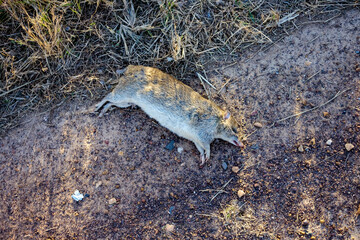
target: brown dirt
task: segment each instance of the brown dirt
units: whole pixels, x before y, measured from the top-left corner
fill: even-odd
[[[283,39],[266,51],[249,52],[238,59],[221,59],[217,56],[206,60],[208,79],[219,89],[230,80],[218,95],[213,92],[211,96],[222,106],[228,106],[238,121],[243,124],[244,134],[248,135],[246,149],[242,150],[217,139],[212,145],[212,161],[202,169],[198,169],[199,157],[194,145],[164,129],[138,109],[117,109],[102,118],[78,113],[91,105],[90,101],[70,101],[42,113],[29,114],[22,124],[0,139],[1,198],[3,202],[0,212],[1,223],[0,232],[3,239],[157,239],[161,238],[178,239],[226,238],[259,239],[360,239],[358,212],[360,201],[360,164],[359,160],[360,132],[360,75],[360,12],[352,9],[343,16],[324,23],[306,24],[299,26],[299,31]],[[321,108],[281,122],[275,121],[323,104],[343,90],[348,90]],[[89,196],[76,203],[70,197],[76,189]],[[206,94],[199,83],[181,79],[198,91]],[[226,184],[224,192],[211,201],[216,192],[202,190],[219,189]],[[171,140],[175,140],[175,149],[171,151],[164,149]],[[166,233],[165,224],[175,225],[174,232]],[[255,132],[254,122],[260,122],[265,126]],[[351,151],[344,150],[346,142],[355,145]],[[240,171],[236,174],[231,171],[231,166],[240,166]],[[241,188],[246,195],[238,199],[237,192]],[[332,146],[325,145],[328,138],[333,140]],[[108,204],[111,198],[116,198],[117,204]],[[181,154],[176,151],[178,147],[185,149]],[[223,170],[224,161],[229,168]],[[304,151],[297,150],[301,144]]]

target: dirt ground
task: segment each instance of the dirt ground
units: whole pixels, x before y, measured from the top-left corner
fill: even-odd
[[[199,155],[194,145],[163,128],[139,109],[115,109],[102,118],[89,114],[78,113],[95,103],[87,100],[70,101],[46,111],[29,115],[21,125],[0,139],[1,204],[0,211],[0,234],[3,239],[236,239],[360,239],[360,161],[359,157],[360,135],[360,11],[352,10],[327,22],[301,23],[298,31],[278,41],[270,48],[256,52],[249,51],[239,59],[213,57],[205,59],[208,79],[218,90],[209,89],[211,98],[220,105],[228,108],[242,125],[247,147],[243,150],[220,140],[213,141],[211,162],[199,169]],[[190,78],[181,79],[206,97],[204,89],[200,82]],[[77,203],[70,197],[77,189],[87,197]],[[175,146],[171,150],[164,148],[173,141]],[[284,120],[285,118],[305,111],[309,112]],[[262,123],[262,128],[255,128],[253,123]],[[235,166],[241,169],[236,173],[231,169]]]

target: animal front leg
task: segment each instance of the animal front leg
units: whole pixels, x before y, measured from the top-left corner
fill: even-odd
[[[207,157],[205,157],[207,161],[210,159],[210,144],[204,144],[205,150],[205,156]]]
[[[203,166],[206,160],[208,160],[207,156],[208,158],[207,154],[204,154],[204,153],[206,150],[207,149],[203,147],[202,144],[201,144],[194,142],[196,146],[200,153],[200,156],[201,162],[200,166]]]

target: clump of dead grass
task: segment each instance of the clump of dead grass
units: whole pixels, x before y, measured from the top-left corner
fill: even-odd
[[[227,205],[220,209],[219,213],[213,215],[234,235],[239,237],[244,235],[258,237],[269,237],[275,239],[274,234],[270,232],[267,228],[266,223],[263,222],[262,219],[256,216],[253,210],[245,206],[245,203],[241,203],[237,200],[232,200]]]
[[[52,4],[45,4],[45,2],[30,2],[27,4],[23,2],[8,1],[5,5],[6,8],[11,15],[20,25],[24,32],[22,39],[15,40],[11,38],[10,40],[18,41],[18,44],[27,46],[29,48],[33,49],[34,44],[44,51],[44,56],[57,56],[62,57],[64,48],[69,40],[64,37],[63,30],[61,27],[61,22],[64,14],[56,10],[61,4],[55,2]]]
[[[115,72],[129,64],[143,64],[158,67],[178,77],[182,77],[202,68],[203,62],[201,57],[205,55],[222,54],[235,57],[248,47],[269,44],[297,26],[294,20],[301,16],[311,19],[331,14],[335,16],[344,8],[355,7],[360,4],[356,1],[343,1],[317,0],[275,1],[253,0],[249,1],[207,0],[196,1],[184,0],[150,0],[136,1],[124,0],[115,2],[106,0],[46,0],[32,1],[28,0],[18,1],[6,0],[1,3],[0,14],[0,78],[0,128],[7,129],[13,126],[28,110],[37,109],[41,106],[47,108],[67,98],[78,97],[92,98],[99,95],[99,91],[108,89],[111,78],[116,76]]]

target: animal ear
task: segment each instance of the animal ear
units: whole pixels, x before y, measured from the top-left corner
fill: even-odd
[[[223,118],[223,120],[225,120],[229,119],[231,115],[230,112],[227,111],[224,115]]]

